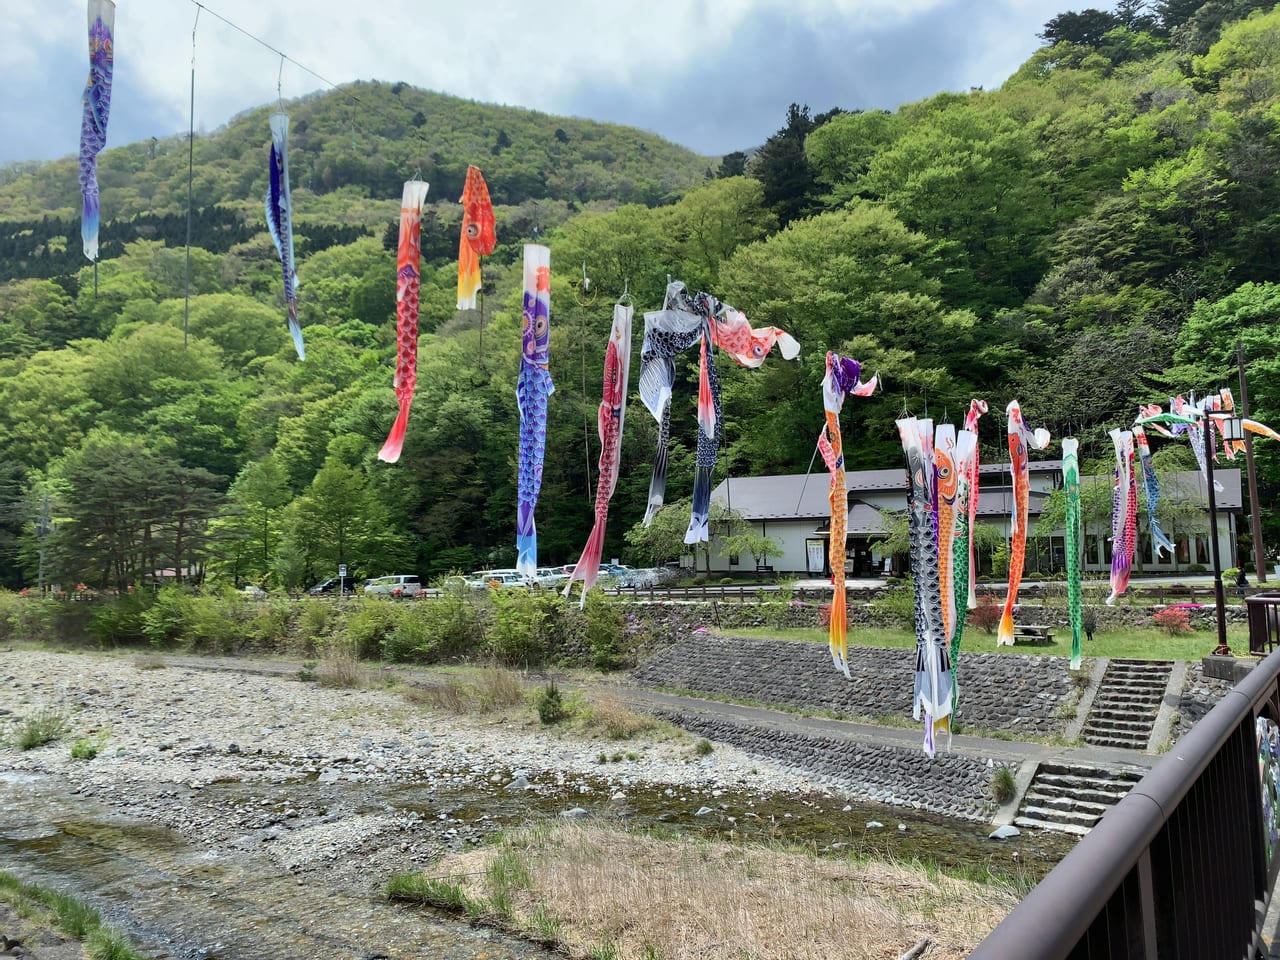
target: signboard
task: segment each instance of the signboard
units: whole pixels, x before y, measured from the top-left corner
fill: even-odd
[[[807,571],[812,574],[820,575],[824,572],[825,564],[825,541],[818,539],[806,540]]]
[[[347,575],[347,569],[348,569],[346,564],[340,564],[338,568],[338,576],[341,578],[345,578]]]

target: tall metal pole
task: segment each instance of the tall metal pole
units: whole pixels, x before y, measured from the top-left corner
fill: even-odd
[[[1214,485],[1213,434],[1212,422],[1206,409],[1203,419],[1203,439],[1206,469],[1207,490],[1210,524],[1210,537],[1211,553],[1214,575],[1214,588],[1218,637],[1218,647],[1213,651],[1214,655],[1232,656],[1226,637],[1225,600],[1219,551],[1216,500]]]
[[[1250,526],[1253,543],[1254,567],[1257,581],[1260,585],[1266,582],[1266,558],[1261,529],[1261,521],[1252,440],[1252,434],[1246,431],[1244,435],[1247,480],[1250,506]],[[1238,337],[1236,346],[1240,391],[1240,417],[1249,418],[1249,409],[1244,354],[1241,341]]]

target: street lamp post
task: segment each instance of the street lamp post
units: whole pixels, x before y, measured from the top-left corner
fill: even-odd
[[[1243,432],[1239,417],[1210,417],[1207,412],[1202,423],[1209,513],[1211,555],[1214,573],[1214,587],[1218,640],[1214,655],[1232,656],[1226,637],[1225,600],[1218,537],[1216,498],[1214,486],[1213,422],[1218,423],[1224,440],[1229,443],[1240,439]]]

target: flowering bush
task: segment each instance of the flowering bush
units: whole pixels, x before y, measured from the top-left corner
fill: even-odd
[[[1176,636],[1193,631],[1188,610],[1180,606],[1166,608],[1153,615],[1152,621],[1155,625],[1163,630],[1170,636]]]

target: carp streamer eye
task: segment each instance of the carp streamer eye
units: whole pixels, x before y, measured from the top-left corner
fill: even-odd
[[[466,231],[466,235],[468,239],[473,240],[478,238],[480,234],[480,226],[476,223],[472,222],[467,224]]]

